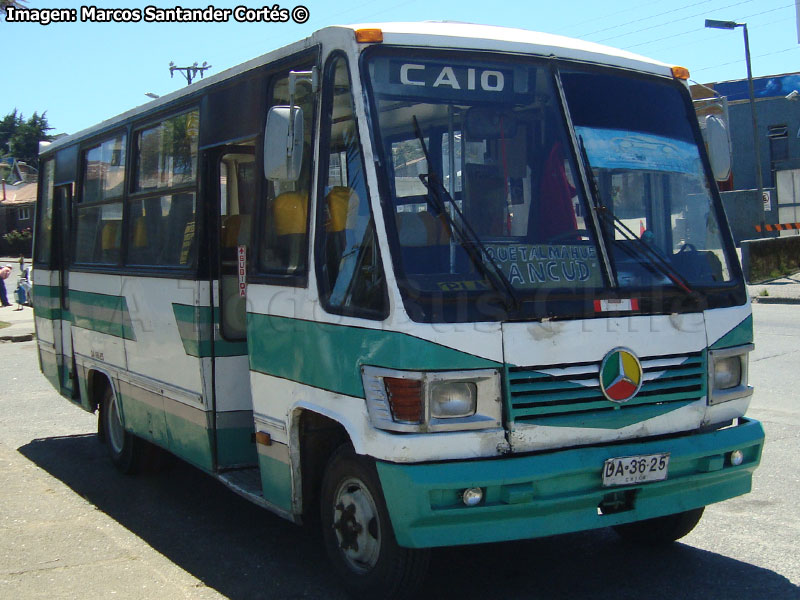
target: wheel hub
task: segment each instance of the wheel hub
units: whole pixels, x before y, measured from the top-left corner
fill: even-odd
[[[356,571],[363,572],[372,568],[377,562],[380,549],[380,534],[376,507],[369,491],[359,480],[347,480],[340,486],[335,499],[335,505],[333,526],[343,555],[348,564]]]

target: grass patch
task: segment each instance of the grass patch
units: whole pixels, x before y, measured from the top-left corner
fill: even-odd
[[[11,323],[0,321],[0,329],[3,329],[10,326],[11,324]]]

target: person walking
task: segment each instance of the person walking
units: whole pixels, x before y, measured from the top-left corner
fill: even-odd
[[[12,269],[7,265],[0,268],[0,306],[4,307],[11,306],[8,300],[6,287],[5,286],[5,280],[10,276]]]

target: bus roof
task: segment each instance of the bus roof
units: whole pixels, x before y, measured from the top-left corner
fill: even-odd
[[[48,155],[64,147],[116,126],[134,117],[159,110],[177,100],[197,94],[204,89],[246,72],[266,65],[281,58],[312,47],[317,44],[339,40],[354,41],[351,31],[362,29],[380,29],[383,33],[383,44],[482,50],[552,57],[613,66],[671,77],[671,66],[636,54],[590,42],[562,36],[513,28],[444,21],[423,22],[368,23],[342,26],[331,26],[318,30],[309,37],[265,54],[139,106],[74,134],[62,137],[40,149],[42,155]]]
[[[663,75],[671,76],[671,66],[633,53],[595,43],[558,35],[513,28],[447,21],[379,23],[351,25],[345,28],[354,30],[371,28],[382,29],[385,44],[390,44],[489,50],[547,56],[616,66]]]

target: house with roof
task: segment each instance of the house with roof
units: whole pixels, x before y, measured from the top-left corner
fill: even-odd
[[[36,169],[22,162],[11,159],[3,159],[0,168],[0,238],[6,234],[15,231],[23,231],[27,229],[33,230],[37,187],[38,173]],[[4,244],[0,243],[0,249],[5,250]]]

